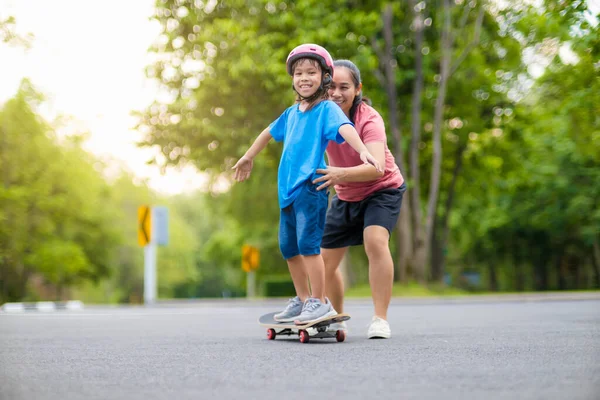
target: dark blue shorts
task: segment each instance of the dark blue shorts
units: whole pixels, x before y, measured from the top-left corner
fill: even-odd
[[[305,185],[291,205],[285,208],[280,210],[279,240],[280,250],[284,258],[287,259],[300,255],[315,255],[320,254],[320,247],[324,229],[328,203],[328,190],[316,191],[317,185],[312,184],[312,179],[307,181]]]
[[[327,213],[325,228],[321,246],[325,248],[339,248],[363,244],[363,230],[368,226],[375,225],[384,227],[391,234],[397,222],[404,193],[407,187],[403,184],[398,188],[393,188],[380,190],[357,202],[348,202],[341,200],[335,195],[332,200],[331,205]]]

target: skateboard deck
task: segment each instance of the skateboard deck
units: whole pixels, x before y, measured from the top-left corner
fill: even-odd
[[[327,327],[332,324],[342,322],[350,319],[350,315],[346,314],[337,314],[333,316],[325,317],[306,324],[298,325],[292,322],[278,322],[273,319],[274,315],[280,312],[273,312],[259,317],[259,324],[267,328],[267,339],[274,340],[277,335],[298,335],[302,343],[307,343],[312,338],[334,338],[339,342],[345,341],[345,331],[341,330],[334,331],[327,331]],[[314,328],[310,330],[315,334],[309,334],[308,328]]]

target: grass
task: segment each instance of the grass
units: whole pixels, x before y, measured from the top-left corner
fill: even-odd
[[[570,293],[575,293],[600,292],[598,289],[579,290],[547,291],[524,291],[520,292],[516,291],[507,291],[497,292],[482,290],[474,292],[453,287],[449,287],[438,283],[431,283],[426,286],[422,286],[415,282],[405,284],[395,283],[393,287],[392,297],[427,297],[450,296],[470,296],[493,295],[519,295],[536,293],[539,294],[548,294],[557,293],[561,294]],[[369,284],[360,284],[347,289],[345,293],[345,297],[350,298],[371,298],[371,290]]]
[[[419,297],[442,296],[460,296],[471,295],[472,293],[465,290],[452,287],[448,287],[440,284],[431,284],[426,287],[420,285],[416,283],[400,284],[397,283],[393,285],[392,297]],[[362,284],[351,287],[346,290],[345,296],[351,298],[371,297],[371,290],[369,284]]]

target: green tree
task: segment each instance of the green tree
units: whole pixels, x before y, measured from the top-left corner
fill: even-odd
[[[34,112],[43,98],[25,79],[16,96],[5,104],[0,112],[1,144],[0,150],[2,185],[0,189],[0,249],[2,277],[2,298],[7,299],[20,299],[26,295],[29,278],[37,274],[59,288],[84,279],[98,279],[107,275],[112,258],[112,251],[118,240],[118,234],[114,228],[113,214],[107,202],[108,194],[106,183],[93,166],[90,156],[81,149],[76,138],[66,141],[61,146],[52,128]],[[62,294],[58,289],[57,296]]]
[[[536,148],[529,135],[537,121],[524,115],[537,115],[554,128],[553,120],[541,91],[537,106],[531,105],[530,92],[537,78],[529,72],[535,63],[545,67],[553,60],[555,50],[581,33],[582,41],[591,40],[592,26],[583,22],[587,11],[585,2],[544,1],[542,7],[529,3],[465,2],[342,2],[309,0],[273,3],[265,0],[198,3],[174,0],[157,2],[155,18],[164,28],[153,49],[157,62],[148,68],[148,75],[158,79],[171,99],[155,103],[140,115],[139,128],[146,134],[142,146],[158,146],[165,157],[165,164],[194,163],[200,170],[229,179],[229,169],[259,132],[294,100],[283,64],[290,49],[303,42],[317,42],[330,49],[335,58],[351,58],[362,70],[364,90],[388,123],[390,144],[409,184],[395,242],[398,278],[442,279],[447,271],[456,273],[483,254],[493,255],[490,270],[497,268],[497,285],[507,275],[505,254],[493,250],[500,231],[515,222],[514,203],[522,196],[515,179],[536,176],[535,168],[525,169],[520,165],[524,152]],[[214,235],[209,247],[213,256],[229,257],[226,251],[249,240],[276,252],[276,224],[275,173],[281,146],[271,145],[257,160],[253,178],[218,196],[224,222],[213,229],[229,229],[236,236]],[[523,252],[526,240],[503,247],[516,262],[530,266],[535,256]],[[595,123],[589,108],[573,106],[570,110],[590,126]],[[529,238],[547,236],[547,229],[527,224]],[[568,159],[553,158],[547,163],[555,167]],[[556,88],[576,93],[577,85]],[[596,136],[586,135],[588,142],[577,139],[582,147]],[[277,268],[276,257],[267,264]]]

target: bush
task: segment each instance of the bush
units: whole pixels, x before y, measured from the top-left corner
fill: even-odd
[[[289,276],[266,276],[262,281],[263,293],[265,297],[294,297],[296,294],[293,282]]]

